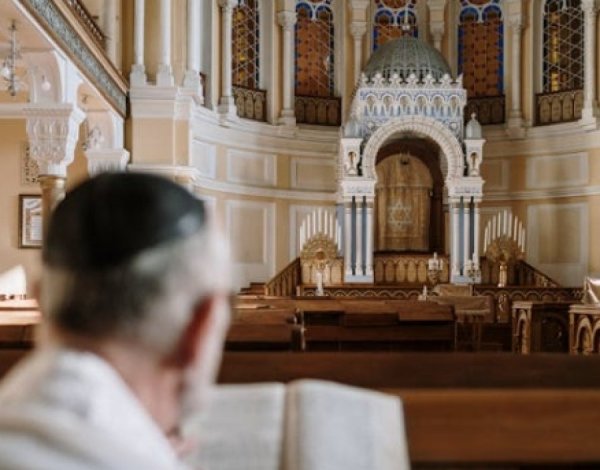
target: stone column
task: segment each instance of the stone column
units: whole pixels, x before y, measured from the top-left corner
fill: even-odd
[[[597,11],[596,0],[582,0],[582,7],[584,14],[584,55],[585,59],[584,66],[584,100],[582,112],[582,120],[595,123],[597,114],[596,87],[596,59]]]
[[[523,118],[521,106],[521,42],[523,25],[522,14],[517,14],[510,17],[509,22],[511,33],[512,48],[511,75],[511,97],[509,117],[508,122],[509,134],[515,138],[522,137]]]
[[[355,198],[356,202],[355,204],[356,210],[355,214],[356,222],[356,230],[355,234],[356,240],[356,276],[363,276],[364,274],[362,266],[363,266],[363,242],[362,238],[363,226],[363,211],[364,207],[363,202],[363,198],[359,196]]]
[[[66,177],[50,175],[40,175],[38,179],[41,188],[42,202],[42,228],[44,237],[47,232],[50,216],[57,204],[63,200],[65,196],[65,189]]]
[[[58,202],[64,198],[64,191],[68,165],[73,161],[75,148],[78,140],[79,127],[85,116],[80,109],[72,105],[57,105],[53,107],[39,107],[34,105],[25,107],[26,127],[28,137],[30,156],[39,165],[39,179],[42,192],[43,222],[43,229],[45,233],[51,212]]]
[[[367,201],[366,210],[366,264],[366,276],[373,277],[373,211],[373,201]]]
[[[160,27],[159,34],[160,38],[159,45],[159,52],[160,56],[156,81],[157,86],[168,87],[174,86],[174,81],[171,64],[171,25],[172,21],[171,14],[172,9],[171,0],[160,0]]]
[[[350,28],[351,33],[354,40],[354,86],[356,86],[359,80],[362,71],[363,63],[363,38],[367,30],[367,26],[365,22],[352,22]]]
[[[452,265],[451,276],[452,279],[460,275],[460,261],[459,257],[460,249],[459,243],[460,239],[459,229],[460,213],[459,200],[451,200],[450,203],[451,219],[452,235],[451,237],[452,247],[450,256]]]
[[[222,47],[221,68],[221,74],[222,86],[220,102],[218,110],[222,114],[232,118],[238,117],[232,89],[232,21],[233,9],[237,4],[237,0],[219,0],[219,4],[221,8],[222,16],[222,28],[221,43]]]
[[[467,276],[467,269],[468,262],[471,258],[472,254],[470,248],[470,230],[471,226],[470,207],[470,198],[465,197],[463,200],[463,261],[463,275]]]
[[[295,126],[296,122],[295,116],[294,73],[294,29],[297,19],[296,12],[290,11],[283,11],[278,14],[278,20],[283,32],[283,58],[282,62],[283,72],[283,107],[279,121],[282,125]]]
[[[345,269],[345,279],[352,277],[352,206],[351,202],[345,202],[344,207],[345,214],[344,229],[345,234],[344,241],[344,247],[345,255],[344,259]]]
[[[200,6],[201,0],[187,0],[187,69],[184,78],[184,87],[190,90],[199,97],[202,97],[201,81],[199,73],[200,69]]]
[[[474,203],[474,249],[473,247],[474,255],[474,261],[476,269],[478,270],[480,266],[480,204],[481,200],[475,200]]]
[[[132,66],[130,76],[130,82],[132,86],[136,86],[145,85],[147,80],[144,62],[144,41],[145,35],[144,30],[145,0],[135,0],[134,21],[134,63]]]
[[[105,47],[109,59],[116,65],[117,55],[117,36],[116,19],[117,15],[116,0],[106,0],[104,10],[104,30],[106,38]]]

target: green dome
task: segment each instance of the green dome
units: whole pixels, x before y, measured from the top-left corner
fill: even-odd
[[[377,73],[381,74],[383,78],[389,79],[395,74],[404,79],[408,78],[411,74],[415,74],[418,79],[423,80],[429,73],[434,79],[439,80],[446,74],[451,74],[450,67],[441,54],[435,48],[420,40],[407,36],[392,40],[386,43],[373,53],[364,71],[365,75],[370,79],[374,78]]]

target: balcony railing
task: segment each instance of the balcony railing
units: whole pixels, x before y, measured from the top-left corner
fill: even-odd
[[[96,23],[94,19],[81,0],[63,0],[71,9],[79,21],[84,27],[95,41],[103,48],[105,47],[105,41],[106,37],[100,28]]]
[[[583,90],[572,90],[550,93],[544,93],[536,94],[536,125],[545,125],[577,121],[581,118],[583,105]]]
[[[297,123],[330,126],[341,126],[341,99],[337,97],[319,97],[295,96],[295,114]]]
[[[253,89],[237,86],[233,86],[233,92],[238,115],[238,116],[244,118],[259,121],[266,121],[267,94],[265,90]]]
[[[505,96],[496,96],[494,97],[483,97],[469,98],[467,104],[465,111],[465,119],[468,121],[473,113],[475,113],[479,122],[483,125],[502,124],[505,122]]]

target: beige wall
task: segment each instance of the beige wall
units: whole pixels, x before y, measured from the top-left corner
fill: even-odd
[[[21,162],[26,141],[25,121],[20,119],[0,121],[0,273],[17,265],[23,265],[27,273],[28,285],[28,290],[31,294],[32,284],[31,280],[37,277],[39,270],[39,261],[40,249],[19,249],[18,208],[20,194],[40,194],[37,185],[26,185],[21,182]]]

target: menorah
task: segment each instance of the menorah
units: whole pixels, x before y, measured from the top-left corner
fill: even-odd
[[[489,221],[486,227],[484,237],[484,252],[487,259],[492,263],[499,265],[498,287],[505,287],[508,282],[508,265],[524,258],[525,252],[525,246],[526,230],[524,226],[517,217],[505,211],[499,214]]]

